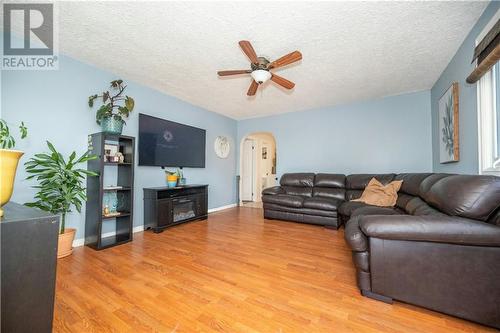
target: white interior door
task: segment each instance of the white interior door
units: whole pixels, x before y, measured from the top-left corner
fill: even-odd
[[[254,140],[245,139],[243,143],[242,165],[241,190],[241,201],[253,201],[253,191],[255,175],[255,144]]]

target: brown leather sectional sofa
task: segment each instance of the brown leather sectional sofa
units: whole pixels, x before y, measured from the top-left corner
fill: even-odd
[[[336,228],[345,223],[345,238],[352,250],[358,285],[363,295],[390,303],[394,299],[421,306],[491,326],[500,328],[500,177],[488,176],[420,173],[390,174],[357,174],[353,175],[297,173],[283,175],[279,186],[263,190],[264,217],[325,225]],[[377,207],[349,200],[358,198],[372,177],[385,184],[393,180],[404,180],[395,207]]]

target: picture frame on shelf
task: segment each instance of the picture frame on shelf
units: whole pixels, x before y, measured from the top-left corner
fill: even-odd
[[[109,162],[118,163],[120,159],[118,155],[119,151],[119,145],[115,144],[110,144],[106,143],[104,146],[104,160],[105,162]]]

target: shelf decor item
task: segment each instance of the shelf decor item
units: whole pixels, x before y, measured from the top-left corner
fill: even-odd
[[[458,83],[454,82],[451,86],[443,95],[439,100],[439,141],[440,163],[459,162],[459,96]]]
[[[175,174],[168,174],[167,177],[167,186],[171,188],[177,186],[178,176]]]
[[[119,146],[115,144],[105,144],[104,147],[104,161],[106,162],[117,163],[119,160],[119,155],[118,157],[119,150]]]
[[[129,96],[122,96],[127,86],[123,84],[122,79],[110,81],[111,89],[115,91],[113,95],[110,91],[106,91],[101,94],[102,95],[96,94],[89,96],[88,101],[89,108],[93,108],[95,99],[102,99],[102,104],[96,113],[96,122],[101,125],[102,131],[106,133],[120,135],[123,129],[123,124],[125,124],[124,118],[128,118],[129,114],[133,111],[135,103],[134,99]]]
[[[220,158],[224,159],[228,157],[230,152],[230,143],[228,138],[224,136],[217,136],[214,143],[214,148],[216,155]]]
[[[0,194],[0,217],[3,217],[3,211],[1,207],[9,201],[12,195],[15,177],[19,160],[25,152],[11,149],[15,147],[15,141],[11,134],[7,123],[2,119],[0,119]],[[27,134],[27,129],[22,121],[19,127],[21,138],[22,139],[26,138]]]
[[[180,186],[185,186],[187,182],[186,178],[184,176],[183,172],[183,168],[181,167],[176,170],[177,177],[178,175],[177,185]]]
[[[177,168],[177,170],[173,172],[171,171],[165,170],[167,183],[167,186],[171,188],[176,187],[179,185],[185,185],[187,180],[183,177],[183,173],[182,168]]]
[[[72,254],[72,245],[74,238],[76,229],[65,227],[66,217],[73,206],[80,213],[82,205],[87,199],[83,182],[86,176],[92,178],[99,175],[98,173],[78,168],[81,163],[97,159],[97,156],[89,154],[89,150],[77,158],[76,152],[72,152],[68,158],[64,158],[49,141],[46,142],[50,152],[37,154],[25,163],[27,173],[30,174],[27,179],[35,179],[39,184],[33,188],[38,189],[34,202],[25,203],[26,206],[33,207],[55,214],[61,214],[61,219],[58,250],[58,259]]]
[[[108,208],[108,212],[106,214],[104,211],[103,215],[109,215],[109,213],[116,213],[118,204],[117,193],[116,191],[108,191],[104,192],[104,197],[103,202],[104,206]]]

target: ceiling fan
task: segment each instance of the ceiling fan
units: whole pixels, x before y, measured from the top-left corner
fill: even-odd
[[[239,44],[244,53],[247,55],[251,62],[251,69],[247,70],[235,70],[219,71],[216,73],[220,76],[226,76],[244,74],[251,74],[253,80],[247,92],[248,97],[255,95],[259,85],[269,80],[269,79],[279,85],[287,89],[292,89],[295,85],[294,83],[286,79],[271,72],[270,70],[285,66],[293,63],[302,59],[302,54],[298,51],[294,51],[272,62],[264,57],[258,57],[250,42],[242,39]]]

